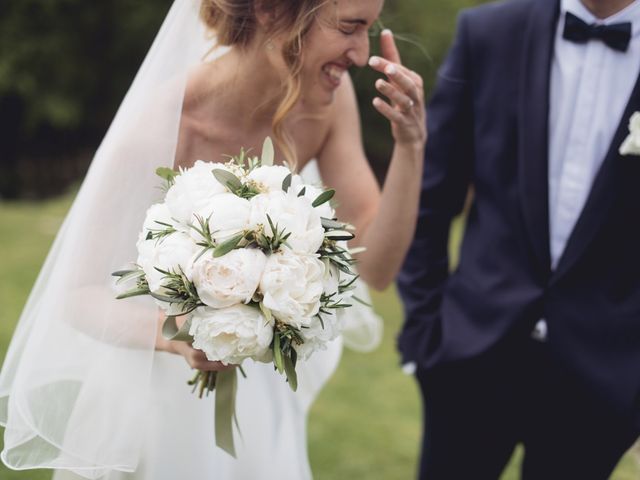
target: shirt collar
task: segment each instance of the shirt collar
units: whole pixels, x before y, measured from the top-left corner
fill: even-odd
[[[635,0],[629,5],[622,10],[609,17],[603,19],[599,19],[594,16],[580,0],[561,0],[561,11],[563,18],[567,11],[577,16],[587,23],[609,24],[623,22],[631,22],[633,25],[633,36],[640,34],[640,0]]]

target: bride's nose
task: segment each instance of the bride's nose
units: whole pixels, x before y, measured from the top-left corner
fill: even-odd
[[[370,49],[369,37],[366,33],[358,36],[347,52],[347,56],[351,62],[355,65],[359,67],[363,67],[367,65],[368,57],[369,59]]]

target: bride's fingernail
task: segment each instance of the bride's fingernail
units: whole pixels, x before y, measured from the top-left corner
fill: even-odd
[[[381,35],[392,35],[392,31],[390,29],[386,28],[382,30]]]
[[[385,73],[388,75],[392,75],[396,74],[397,70],[395,66],[391,65],[388,65],[385,70]]]
[[[373,67],[375,67],[379,65],[380,63],[380,59],[377,57],[374,56],[369,59],[369,65]]]

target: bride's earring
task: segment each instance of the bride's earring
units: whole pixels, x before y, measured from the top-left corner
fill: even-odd
[[[273,44],[272,40],[268,40],[265,45],[267,50],[269,51],[273,51],[275,49],[275,45]]]

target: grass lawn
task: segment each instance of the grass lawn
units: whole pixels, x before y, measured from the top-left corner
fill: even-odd
[[[312,411],[309,423],[310,456],[316,480],[342,480],[353,479],[382,480],[405,480],[414,476],[420,433],[420,408],[417,388],[411,378],[402,374],[397,367],[398,359],[394,346],[394,339],[401,323],[401,310],[395,293],[391,290],[374,296],[375,307],[386,320],[384,342],[380,349],[370,354],[362,354],[346,351],[338,371],[321,394]],[[0,252],[3,267],[0,271],[0,358],[3,358],[16,321],[47,250],[70,202],[69,196],[43,203],[0,203]],[[616,480],[633,480],[640,477],[640,470],[631,456],[626,456],[612,478]],[[0,467],[0,480],[44,480],[50,477],[49,472],[13,472]],[[520,452],[517,451],[502,480],[516,479]]]

